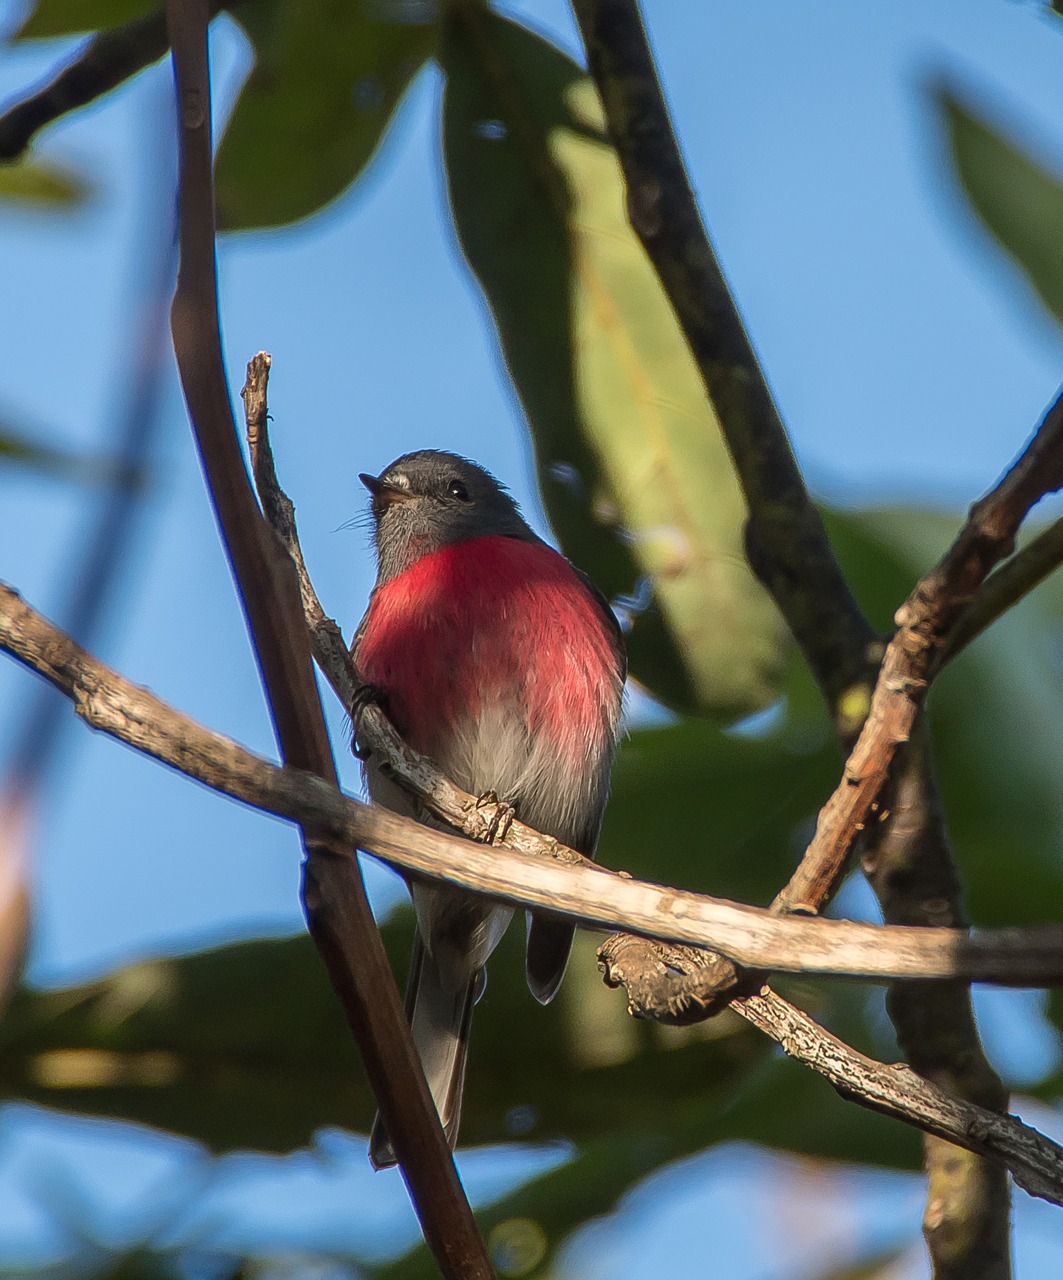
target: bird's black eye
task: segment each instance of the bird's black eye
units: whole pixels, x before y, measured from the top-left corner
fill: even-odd
[[[450,497],[464,503],[471,501],[470,496],[466,487],[459,479],[453,479],[449,482],[447,492]]]

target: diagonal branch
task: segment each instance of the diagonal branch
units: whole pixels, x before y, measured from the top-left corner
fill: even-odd
[[[526,827],[517,834],[533,857],[507,847],[512,831],[490,849],[344,796],[335,785],[311,773],[274,765],[200,725],[97,661],[23,602],[15,590],[0,583],[0,649],[10,653],[65,693],[86,722],[223,794],[301,824],[321,840],[339,845],[337,861],[354,862],[347,849],[364,848],[398,868],[515,905],[550,910],[593,928],[625,928],[649,938],[718,950],[751,968],[874,979],[954,978],[1019,986],[1063,984],[1063,925],[968,932],[945,928],[889,927],[816,917],[776,916],[767,910],[637,880],[589,862]]]
[[[948,661],[956,656],[1000,617],[1035,588],[1063,563],[1063,517],[1051,524],[991,574],[986,580],[981,591],[952,632],[945,657]]]
[[[876,638],[842,575],[820,517],[807,492],[776,405],[700,217],[672,128],[634,0],[574,0],[573,6],[627,185],[629,218],[661,280],[713,402],[748,504],[747,545],[752,566],[775,600],[806,657],[843,739],[858,728],[865,711],[869,653]]]
[[[160,10],[93,36],[81,49],[75,59],[38,91],[10,106],[0,118],[0,160],[15,160],[26,150],[38,131],[65,115],[109,92],[144,68],[162,58],[169,46],[164,13]]]
[[[918,584],[896,615],[898,628],[885,653],[865,724],[850,754],[838,787],[820,812],[814,837],[793,876],[771,905],[777,912],[819,912],[843,876],[853,844],[866,827],[877,827],[887,809],[879,803],[895,760],[911,737],[919,711],[948,648],[950,636],[994,565],[1011,552],[1019,527],[1031,507],[1046,494],[1063,486],[1063,397],[1051,406],[1031,442],[998,484],[972,508],[970,516],[944,557]],[[702,957],[692,961],[686,978],[677,982],[661,1009],[672,1019],[693,1020],[716,1012],[734,993],[762,981],[763,975],[738,975],[728,964],[709,963]],[[613,941],[604,948],[607,967]]]
[[[907,955],[906,969],[928,957],[943,958],[938,942],[951,943],[957,964],[964,967],[965,936],[957,931],[883,928],[832,921],[773,918],[766,912],[634,882],[589,863],[570,866],[475,845],[342,795],[335,787],[310,774],[274,765],[203,727],[107,668],[25,604],[13,590],[0,584],[0,645],[67,695],[84,721],[224,794],[298,822],[345,849],[364,846],[407,869],[526,905],[547,904],[585,922],[677,932],[687,941],[697,920],[715,921],[706,941],[719,947],[730,937],[759,951],[739,957],[786,966],[780,939],[792,950],[794,968],[811,971],[801,952],[854,956],[864,949],[867,973],[879,962]],[[1063,1204],[1063,1148],[1012,1118],[996,1116],[954,1098],[903,1068],[876,1063],[846,1046],[799,1011],[765,990],[734,1002],[739,1013],[775,1039],[796,1059],[827,1076],[840,1091],[858,1102],[1006,1163],[1029,1193]],[[1063,929],[1002,931],[998,957],[1029,971],[1052,955],[1056,973],[1063,976]],[[626,957],[642,971],[623,975],[630,988],[671,964],[668,946],[656,945],[654,957]],[[542,853],[551,854],[553,842],[543,841]]]
[[[210,11],[206,0],[167,0],[167,21],[173,55],[180,125],[179,278],[171,315],[175,352],[194,433],[214,507],[249,626],[276,733],[285,761],[335,787],[336,773],[315,682],[292,563],[257,509],[238,442],[222,360],[217,302],[211,140],[211,105],[207,43]],[[399,995],[370,910],[354,849],[313,822],[301,822],[306,861],[302,894],[308,925],[358,1043],[372,1087],[386,1121],[428,1243],[444,1275],[455,1280],[477,1280],[494,1275],[457,1174],[411,1038]]]
[[[817,1024],[811,1017],[766,988],[760,994],[738,998],[731,1005],[738,1014],[779,1043],[789,1056],[825,1076],[842,1096],[891,1117],[916,1126],[928,1134],[1000,1163],[1012,1172],[1017,1184],[1027,1193],[1059,1204],[1059,1179],[1063,1169],[1063,1148],[1015,1117],[969,1103],[942,1090],[903,1064],[886,1065],[865,1057]]]

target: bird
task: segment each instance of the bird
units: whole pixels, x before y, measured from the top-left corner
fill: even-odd
[[[627,665],[621,628],[605,597],[584,573],[532,531],[506,487],[482,466],[452,452],[429,449],[403,454],[377,475],[358,476],[369,492],[378,576],[350,650],[360,677],[408,745],[430,758],[458,787],[509,805],[519,820],[590,857],[595,854],[618,743]],[[456,888],[413,878],[409,881],[417,925],[407,984],[406,1011],[431,1094],[452,1150],[457,1142],[471,1014],[485,986],[485,963],[511,921],[514,909]],[[564,918],[528,912],[525,974],[532,994],[543,1005],[554,997],[565,971],[575,929]],[[370,753],[362,765],[371,801],[431,825],[446,828],[397,785]],[[370,1160],[377,1169],[397,1163],[386,1129],[378,1114],[370,1135]]]

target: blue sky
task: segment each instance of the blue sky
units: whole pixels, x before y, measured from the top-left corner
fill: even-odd
[[[835,502],[935,501],[959,509],[993,481],[1030,431],[1061,378],[1063,339],[967,212],[953,182],[929,85],[942,73],[1004,105],[1063,171],[1063,24],[1030,0],[898,0],[890,6],[780,0],[646,0],[646,14],[686,156],[710,227],[814,489]],[[447,224],[436,134],[439,81],[431,71],[418,80],[364,183],[319,217],[286,233],[224,240],[220,252],[223,321],[231,384],[238,391],[247,358],[262,347],[274,354],[271,407],[279,471],[297,505],[304,547],[322,599],[350,633],[362,612],[373,573],[364,531],[340,528],[365,505],[356,472],[377,470],[405,449],[434,445],[470,454],[506,479],[541,527],[521,420],[494,345],[488,318]],[[33,977],[45,983],[86,976],[136,954],[255,932],[298,929],[296,838],[283,824],[247,813],[97,737],[72,729],[38,832]],[[41,151],[90,174],[99,189],[89,208],[69,219],[0,208],[4,306],[0,307],[0,417],[43,427],[74,447],[106,448],[127,352],[131,302],[144,272],[145,216],[158,218],[141,186],[145,165],[167,174],[165,67],[46,134]],[[172,377],[168,379],[162,468],[98,651],[120,669],[203,721],[266,753],[273,747],[254,668]],[[46,612],[58,610],[68,590],[63,569],[79,543],[91,498],[54,481],[0,472],[0,574]],[[0,95],[15,95],[53,65],[65,45],[7,49],[0,60]],[[228,101],[248,61],[234,28],[219,22],[214,42],[217,96]],[[566,6],[542,0],[503,6],[578,49]],[[727,1178],[701,1164],[668,1176],[718,1209]],[[660,1222],[647,1214],[624,1219],[627,1264],[635,1275]],[[29,677],[0,663],[0,725],[22,705]],[[1063,1251],[1063,1225],[1041,1214],[1024,1248]],[[10,27],[20,9],[0,1],[1,19]],[[381,1195],[405,1214],[394,1182]],[[349,786],[357,772],[339,751]]]

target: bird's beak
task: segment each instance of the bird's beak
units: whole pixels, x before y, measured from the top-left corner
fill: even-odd
[[[372,509],[374,517],[379,518],[385,510],[396,503],[410,500],[414,495],[407,490],[399,486],[390,484],[371,474],[360,473],[358,478],[372,496]]]

